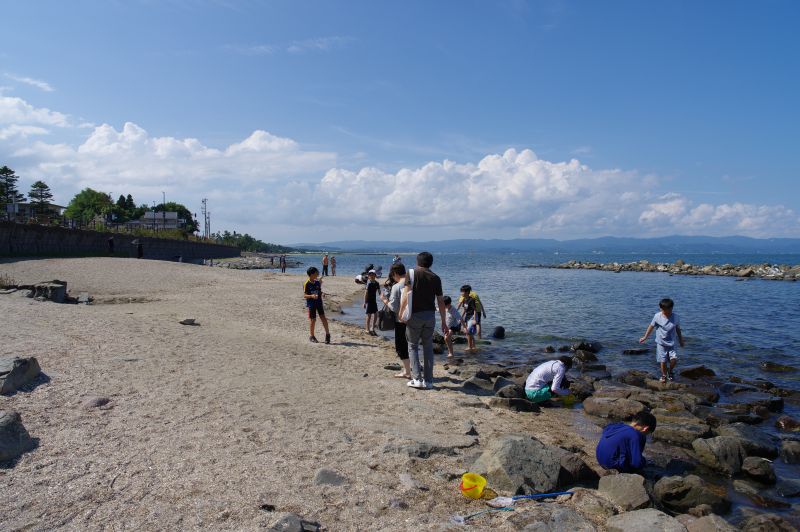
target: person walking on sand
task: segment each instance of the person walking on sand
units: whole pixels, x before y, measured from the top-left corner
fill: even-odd
[[[660,382],[665,383],[674,379],[674,369],[677,363],[677,352],[675,348],[676,337],[681,348],[685,345],[678,316],[673,312],[674,302],[666,297],[659,302],[660,311],[655,314],[643,337],[639,339],[639,343],[644,343],[653,331],[656,331],[655,340],[657,349],[656,358],[661,370]]]
[[[286,273],[286,255],[281,255],[279,259],[279,263],[281,271],[281,273]]]
[[[331,256],[330,261],[331,272],[331,276],[336,276],[336,260],[335,256]]]
[[[328,270],[329,260],[328,255],[329,254],[325,253],[322,259],[322,275],[323,277],[328,275]]]
[[[403,316],[411,298],[410,316],[406,323],[406,335],[409,345],[412,375],[412,380],[408,382],[408,386],[418,389],[432,389],[434,360],[433,345],[433,334],[436,322],[435,312],[438,305],[443,336],[447,339],[451,333],[447,326],[447,319],[440,278],[429,269],[433,263],[433,256],[428,252],[422,252],[417,255],[417,267],[407,273],[403,299],[401,303],[400,316]],[[421,341],[423,349],[423,368],[420,367],[419,354],[419,345]]]
[[[323,302],[322,281],[319,277],[319,270],[313,266],[307,269],[308,278],[304,283],[304,296],[306,303],[308,313],[310,334],[309,339],[312,343],[318,343],[315,333],[316,316],[319,316],[325,331],[325,343],[330,344],[331,337],[327,321],[324,310]]]
[[[406,272],[405,266],[401,263],[396,263],[391,266],[389,273],[389,281],[392,281],[389,297],[382,296],[383,301],[395,315],[395,350],[403,365],[404,370],[394,376],[400,378],[411,379],[411,370],[409,358],[409,346],[406,336],[406,324],[402,322],[398,319],[399,316],[402,293],[405,286]]]
[[[372,336],[378,336],[374,329],[377,323],[377,315],[378,311],[377,302],[377,296],[380,290],[380,285],[376,279],[375,269],[368,272],[368,279],[366,286],[364,302],[363,306],[365,309],[365,328],[368,334]]]

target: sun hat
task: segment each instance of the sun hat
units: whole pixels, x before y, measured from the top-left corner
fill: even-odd
[[[377,273],[376,270],[372,269],[368,271],[368,274],[375,274]]]

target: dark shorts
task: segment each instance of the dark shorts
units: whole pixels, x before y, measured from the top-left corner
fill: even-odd
[[[321,306],[316,305],[312,307],[308,307],[308,316],[310,320],[315,320],[317,316],[318,313],[320,317],[321,316],[325,316],[324,308]]]
[[[461,332],[461,328],[460,326],[458,327],[450,327],[451,334],[452,333],[457,334]]]
[[[481,314],[480,312],[476,312],[476,313],[474,316],[476,323],[476,324],[480,325],[481,323]]]
[[[366,310],[365,314],[373,314],[378,312],[377,302],[373,301],[369,301],[367,304]]]

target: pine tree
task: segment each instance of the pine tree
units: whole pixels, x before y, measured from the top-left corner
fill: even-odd
[[[125,201],[125,206],[127,210],[129,213],[133,213],[135,211],[136,207],[136,206],[132,197],[131,194],[128,194]]]
[[[32,186],[28,196],[30,199],[33,210],[38,215],[42,215],[47,212],[47,208],[53,196],[48,185],[41,180],[37,180]]]
[[[17,182],[19,178],[15,173],[15,171],[3,165],[0,169],[0,204],[3,208],[3,212],[5,212],[5,205],[15,203],[23,202],[25,198],[23,194],[20,194],[17,188]]]

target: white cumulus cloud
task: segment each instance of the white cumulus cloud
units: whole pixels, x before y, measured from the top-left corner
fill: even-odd
[[[800,236],[800,216],[785,206],[734,202],[717,204],[699,203],[650,175],[617,169],[594,169],[576,159],[556,162],[539,158],[533,151],[509,149],[473,162],[442,161],[391,171],[373,167],[350,169],[338,167],[336,153],[305,149],[299,141],[262,130],[221,146],[211,146],[198,139],[154,135],[131,121],[118,129],[106,123],[86,130],[84,121],[74,126],[65,114],[34,106],[21,99],[0,94],[0,164],[11,165],[24,180],[44,179],[54,190],[57,202],[65,203],[80,189],[89,187],[116,195],[131,193],[138,203],[160,201],[161,192],[197,211],[202,197],[210,198],[213,227],[246,231],[266,239],[321,240],[348,237],[407,239],[443,239],[457,237],[546,237],[569,238],[609,235],[636,236],[687,234],[770,236]],[[48,134],[57,140],[46,143],[40,136]]]

